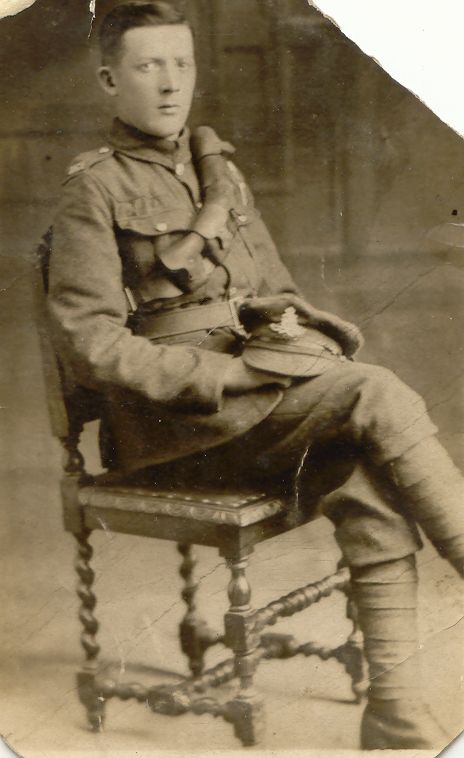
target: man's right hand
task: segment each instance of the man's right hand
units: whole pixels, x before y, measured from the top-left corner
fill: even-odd
[[[254,390],[260,387],[268,385],[275,385],[286,388],[290,387],[292,380],[290,377],[280,376],[267,372],[255,370],[247,367],[244,363],[241,358],[232,358],[224,379],[224,394],[239,394]]]

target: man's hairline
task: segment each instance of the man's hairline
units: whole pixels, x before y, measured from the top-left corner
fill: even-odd
[[[164,23],[152,23],[139,26],[133,26],[127,29],[121,34],[116,54],[110,58],[105,60],[102,54],[101,59],[100,68],[106,68],[119,65],[122,59],[124,52],[124,38],[129,32],[135,29],[155,28],[178,27],[186,27],[190,32],[194,43],[195,41],[195,37],[192,26],[186,18],[185,20],[172,23],[168,22]]]

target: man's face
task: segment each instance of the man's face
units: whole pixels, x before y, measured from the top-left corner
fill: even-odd
[[[107,69],[112,83],[112,91],[105,87],[117,100],[117,114],[121,120],[145,133],[158,137],[167,138],[176,137],[182,130],[190,112],[196,77],[196,71],[192,33],[188,26],[179,24],[161,26],[134,28],[126,31],[121,40],[122,46],[119,61]]]

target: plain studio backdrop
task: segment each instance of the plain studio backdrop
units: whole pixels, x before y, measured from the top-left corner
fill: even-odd
[[[361,359],[386,365],[424,395],[442,441],[458,464],[463,465],[462,334],[464,330],[462,257],[459,252],[434,249],[425,242],[428,229],[443,222],[464,222],[463,142],[459,136],[303,0],[190,0],[187,5],[197,28],[199,84],[191,123],[210,123],[237,147],[237,163],[244,169],[283,257],[310,301],[359,323],[367,339]],[[39,0],[28,9],[0,21],[1,98],[0,157],[1,392],[2,552],[2,683],[0,732],[23,756],[48,755],[95,747],[95,737],[86,733],[72,682],[79,657],[71,539],[62,532],[57,483],[61,454],[49,435],[29,276],[33,247],[52,220],[66,168],[77,153],[103,145],[109,114],[93,76],[96,59],[87,2]],[[375,35],[395,53],[394,61],[423,71],[421,82],[439,89],[439,97],[420,92],[425,103],[449,101],[462,114],[457,79],[462,70],[453,30],[462,29],[464,10],[448,0],[429,13],[432,4],[409,0],[407,16],[385,1],[376,0],[377,24],[367,12],[365,31],[359,29],[361,1],[327,2],[322,7],[333,19],[350,7],[351,17],[341,17],[342,27],[366,50],[384,63],[386,46],[377,49]],[[109,657],[163,662],[163,649],[152,634],[152,624],[170,605],[177,583],[165,597],[155,580],[164,562],[175,577],[176,563],[167,546],[139,545],[134,559],[133,544],[122,538],[104,544],[99,535],[102,605],[102,637]],[[458,585],[446,565],[427,549],[421,556],[424,657],[434,707],[451,730],[463,722],[460,694],[462,655]],[[306,684],[297,672],[283,676],[296,700],[283,717],[276,705],[277,721],[268,739],[269,748],[355,749],[359,714],[334,703],[304,700],[303,691],[308,682],[338,681],[339,670],[316,671],[308,661]],[[112,732],[111,716],[105,740],[97,749],[149,750],[156,738],[162,747],[204,750],[219,743],[231,750],[236,746],[228,730],[207,719],[185,727],[185,737],[172,721],[129,710],[127,725]],[[338,555],[327,526],[317,536],[306,534],[278,546],[272,584],[301,583],[325,574],[327,555],[334,565]],[[177,605],[156,628],[167,646],[181,608]],[[256,557],[256,576],[266,582],[275,546]],[[92,429],[85,439],[92,471],[98,468]],[[427,72],[447,60],[450,69],[436,78]],[[123,627],[122,638],[112,637],[111,624],[115,617]],[[225,574],[208,587],[213,599],[223,585]],[[101,0],[96,6],[97,18],[116,3]],[[403,45],[402,18],[411,30],[410,46]],[[424,56],[423,29],[435,22]],[[416,53],[412,29],[416,18],[421,51]],[[142,564],[153,579],[152,587],[139,577]],[[408,71],[392,73],[413,89]],[[116,566],[125,594],[110,580]],[[395,12],[395,23],[384,27],[381,18]],[[218,561],[205,550],[206,571]],[[300,713],[300,733],[293,723],[291,713]],[[135,594],[139,600],[129,612],[126,602]],[[298,568],[288,557],[300,550]],[[453,128],[459,131],[463,123],[453,116]],[[125,713],[118,711],[116,722],[124,724]],[[268,601],[265,587],[256,601]],[[131,738],[132,719],[138,729]]]

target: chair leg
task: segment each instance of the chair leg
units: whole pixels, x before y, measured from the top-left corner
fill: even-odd
[[[181,595],[187,607],[186,613],[179,626],[179,633],[182,651],[188,657],[189,667],[194,677],[200,676],[204,666],[204,653],[208,646],[204,640],[206,625],[198,615],[196,607],[196,594],[198,586],[194,571],[197,561],[193,546],[189,544],[178,544],[177,549],[183,557],[179,571],[184,583]]]
[[[246,570],[248,563],[248,551],[238,551],[226,560],[232,576],[228,588],[230,607],[225,616],[225,644],[234,651],[235,673],[240,679],[240,688],[235,698],[228,703],[228,720],[233,723],[236,735],[244,746],[256,745],[260,740],[264,729],[264,701],[255,688],[253,680],[258,661],[257,652],[259,637],[254,628],[255,614],[250,604],[251,589],[246,576]]]
[[[358,620],[358,610],[356,604],[352,598],[350,588],[345,593],[347,597],[347,617],[353,622],[353,628],[345,646],[345,667],[351,678],[352,686],[352,690],[356,703],[360,703],[367,691],[369,681],[366,661],[364,656],[363,647],[363,637]]]
[[[87,529],[74,535],[78,543],[78,553],[75,567],[79,580],[77,588],[77,593],[81,602],[79,613],[79,619],[83,628],[81,635],[81,645],[85,654],[85,658],[82,668],[77,677],[78,691],[80,700],[86,709],[88,721],[93,730],[98,731],[102,729],[104,718],[104,699],[99,696],[95,681],[98,668],[97,659],[100,649],[96,637],[99,625],[93,613],[96,603],[96,597],[92,589],[95,577],[95,573],[89,564],[94,551],[89,542],[91,532]]]

